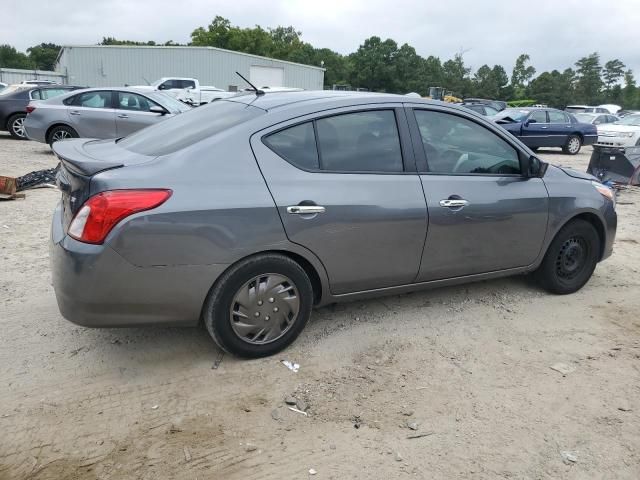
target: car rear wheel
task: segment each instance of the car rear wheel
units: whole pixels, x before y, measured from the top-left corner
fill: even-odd
[[[558,233],[549,247],[542,263],[535,273],[536,278],[543,288],[553,293],[560,294],[567,294],[574,293],[585,285],[592,275],[598,261],[600,249],[600,239],[594,227],[587,221],[576,219],[564,226]]]
[[[261,254],[242,261],[225,272],[208,295],[203,310],[203,321],[213,339],[224,350],[239,357],[254,358],[272,355],[280,351],[292,343],[304,328],[309,319],[313,303],[313,291],[310,279],[302,267],[290,258],[279,254]]]
[[[580,137],[576,135],[570,135],[567,142],[563,148],[564,153],[572,155],[576,155],[580,151],[582,144]]]
[[[58,141],[65,140],[71,138],[78,138],[77,132],[73,128],[66,126],[62,125],[53,128],[49,133],[47,140],[47,143],[51,146]]]
[[[26,132],[24,125],[24,121],[26,117],[26,114],[19,113],[13,115],[8,119],[7,124],[7,129],[12,137],[18,139],[25,140],[27,139]]]

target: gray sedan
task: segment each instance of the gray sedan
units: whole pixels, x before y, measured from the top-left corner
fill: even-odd
[[[27,137],[32,140],[50,144],[63,139],[80,137],[85,138],[109,139],[123,137],[152,124],[157,123],[177,114],[190,110],[190,107],[161,92],[144,92],[131,88],[94,88],[79,90],[45,101],[32,101],[27,108],[27,116],[24,123]]]
[[[255,94],[249,93],[209,104],[116,141],[72,140],[56,143],[52,148],[62,162],[58,180],[63,195],[52,219],[51,254],[54,288],[62,315],[76,324],[94,327],[146,325],[204,325],[223,350],[245,357],[272,355],[287,346],[302,332],[314,306],[336,302],[532,272],[544,288],[559,295],[575,292],[589,280],[598,262],[611,255],[616,229],[615,195],[591,175],[544,163],[507,131],[464,108],[403,96],[326,91]]]

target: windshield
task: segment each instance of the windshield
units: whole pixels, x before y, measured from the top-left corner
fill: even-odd
[[[525,119],[529,114],[530,110],[517,109],[513,108],[510,108],[503,110],[493,117],[494,120],[510,119],[514,121],[521,121]]]
[[[178,100],[171,96],[161,92],[152,92],[147,94],[151,99],[155,100],[160,103],[167,108],[173,113],[187,112],[192,109],[191,107]]]
[[[620,125],[640,126],[640,114],[633,114],[635,115],[630,115],[626,116],[622,119],[614,123]]]
[[[590,123],[594,120],[594,115],[582,113],[578,113],[574,115],[577,120],[582,123]]]
[[[133,152],[150,156],[158,156],[172,153],[201,141],[265,113],[264,110],[242,103],[219,100],[210,104],[199,107],[138,131],[118,141],[118,145]]]

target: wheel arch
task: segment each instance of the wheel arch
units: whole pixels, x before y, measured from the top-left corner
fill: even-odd
[[[54,128],[63,126],[69,128],[70,128],[77,132],[72,126],[67,123],[60,121],[58,121],[47,128],[45,135],[45,139],[48,144],[49,142],[49,137],[51,132]]]
[[[595,229],[598,235],[600,242],[600,250],[598,256],[598,261],[603,259],[606,241],[605,225],[602,219],[595,213],[588,211],[583,211],[571,217],[561,224],[555,232],[545,251],[545,255],[553,240],[563,228],[571,222],[578,219],[583,220],[591,224]]]

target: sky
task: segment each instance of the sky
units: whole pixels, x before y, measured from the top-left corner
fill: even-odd
[[[193,30],[200,26],[206,27],[216,15],[221,15],[240,27],[291,25],[302,32],[302,39],[317,47],[326,47],[344,54],[352,53],[370,36],[394,39],[398,44],[409,43],[422,56],[434,55],[446,60],[462,52],[466,64],[475,70],[484,64],[501,64],[510,73],[517,55],[528,52],[532,64],[539,72],[570,67],[580,58],[595,51],[600,52],[602,63],[617,57],[640,76],[640,7],[638,0],[416,0],[259,0],[32,0],[26,1],[0,0],[0,44],[8,43],[23,51],[30,46],[44,42],[66,45],[96,44],[105,36],[131,40],[187,43]]]

